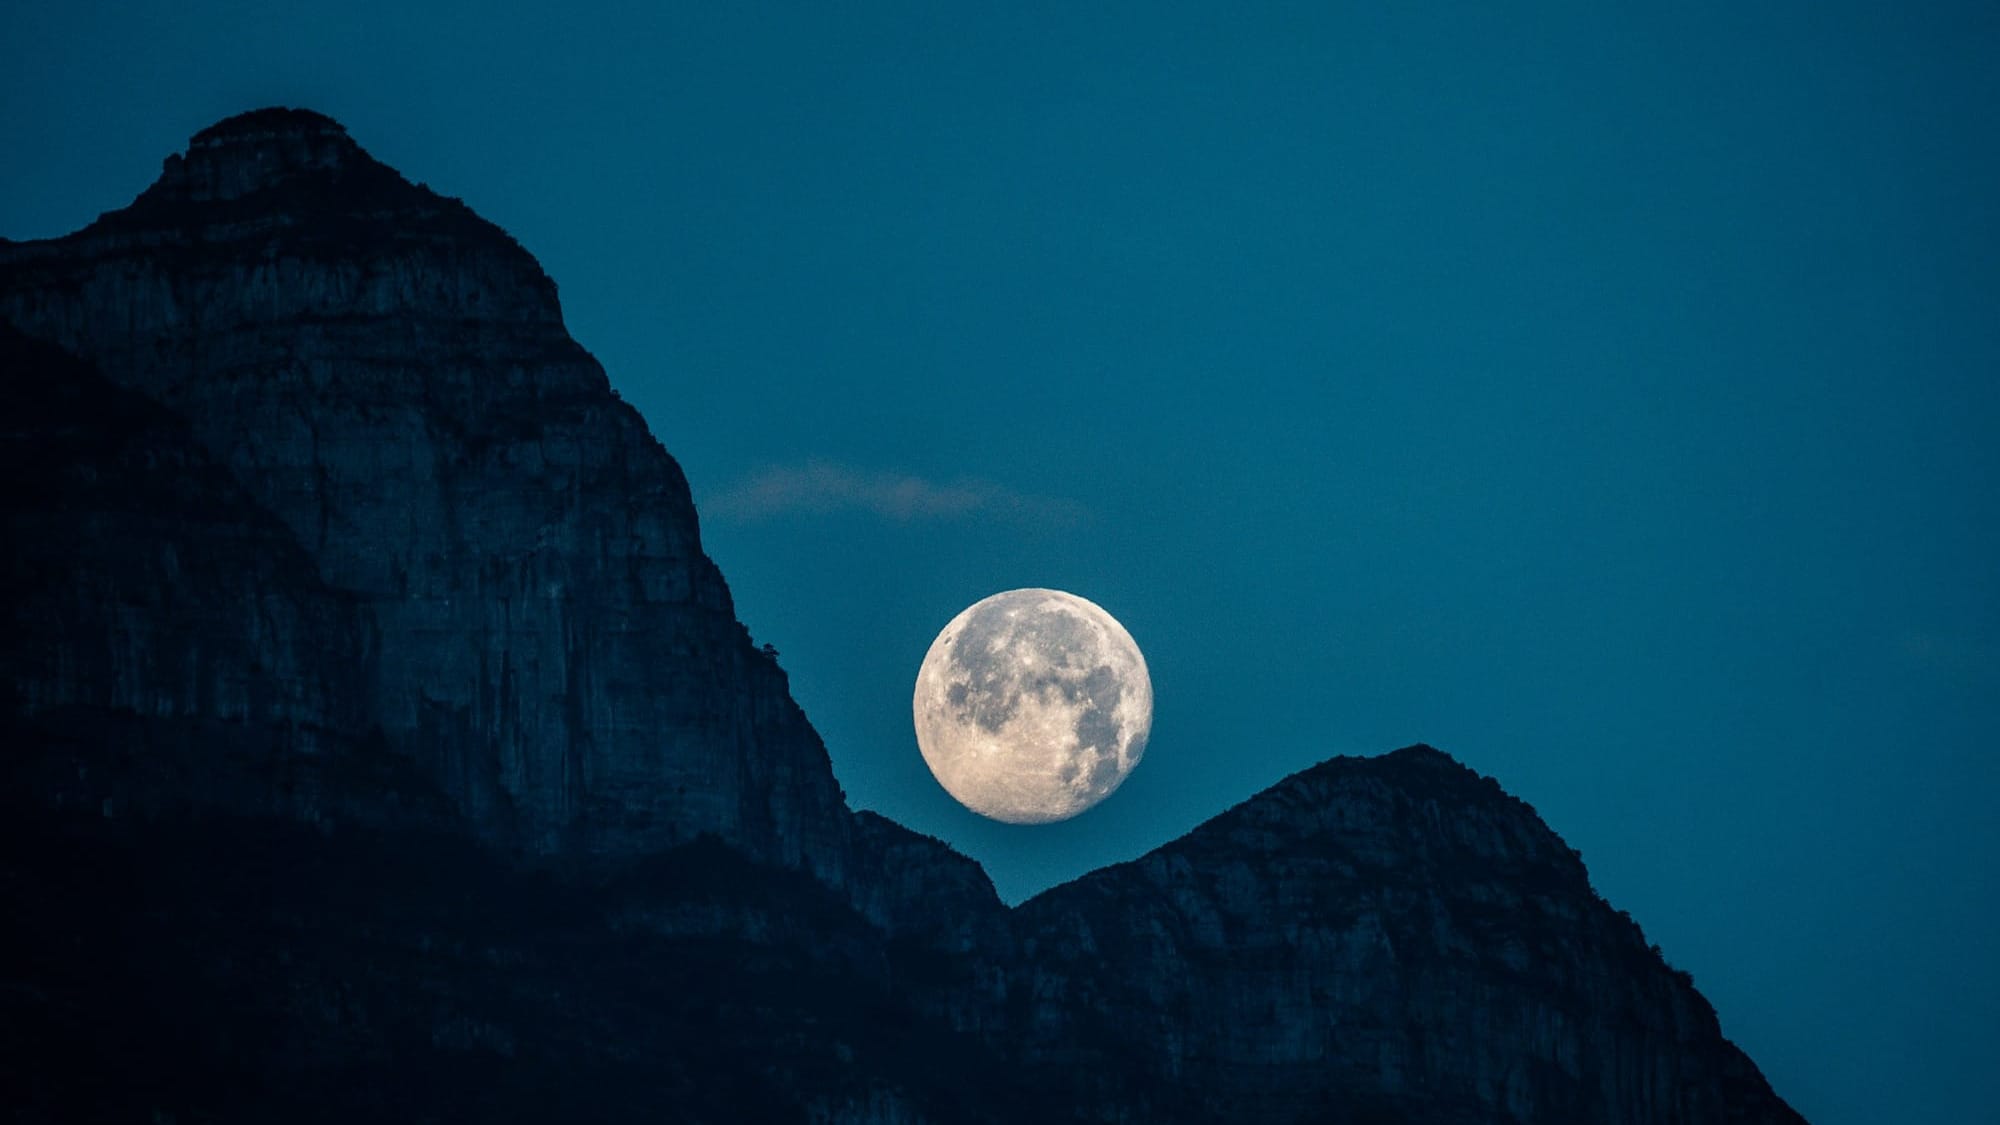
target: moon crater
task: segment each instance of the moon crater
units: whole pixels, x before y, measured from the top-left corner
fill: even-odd
[[[1121,784],[1143,755],[1152,719],[1152,690],[1145,660],[1127,630],[1099,606],[1075,595],[1049,589],[1019,589],[992,595],[961,612],[937,635],[919,670],[913,704],[918,745],[933,775],[954,798],[980,814],[1009,823],[1044,823],[1070,818],[1100,802]]]

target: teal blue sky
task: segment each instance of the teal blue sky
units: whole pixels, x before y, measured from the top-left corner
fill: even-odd
[[[1688,970],[1780,1092],[1818,1124],[1990,1120],[2000,950],[2000,586],[2000,9],[1977,4],[1405,5],[917,5],[699,11],[721,5],[140,3],[13,5],[0,46],[0,234],[58,235],[131,198],[195,129],[247,107],[292,103],[332,114],[378,157],[470,204],[517,235],[560,283],[568,324],[685,466],[745,622],[776,646],[853,802],[944,838],[983,862],[1010,901],[1147,849],[1318,759],[1429,741],[1499,779],[1584,853],[1596,886]],[[1151,752],[1121,792],[1074,822],[1030,829],[985,822],[953,804],[925,772],[910,731],[910,687],[925,646],[951,615],[989,592],[1025,585],[1061,586],[1104,604],[1145,647],[1159,700]]]

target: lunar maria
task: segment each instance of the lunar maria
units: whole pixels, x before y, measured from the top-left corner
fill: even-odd
[[[1142,758],[1151,728],[1153,696],[1148,669],[1136,642],[1118,621],[1095,603],[1061,590],[1026,588],[997,593],[969,607],[946,624],[926,654],[916,679],[913,706],[917,742],[930,771],[952,796],[973,811],[1003,822],[1026,824],[1060,821],[1090,809],[1118,788]]]

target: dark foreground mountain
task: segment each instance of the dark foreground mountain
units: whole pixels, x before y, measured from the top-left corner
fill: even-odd
[[[373,160],[328,118],[266,109],[206,129],[133,204],[61,240],[0,244],[0,392],[7,552],[0,649],[0,1104],[19,1121],[917,1121],[1796,1122],[1686,979],[1591,890],[1579,859],[1527,807],[1433,749],[1331,761],[1292,777],[1160,850],[1005,909],[976,864],[879,816],[848,811],[823,750],[774,661],[753,645],[705,554],[683,474],[563,328],[553,283],[504,232]]]

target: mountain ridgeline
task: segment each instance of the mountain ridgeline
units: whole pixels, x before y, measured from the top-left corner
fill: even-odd
[[[846,805],[824,749],[774,661],[753,644],[705,553],[684,474],[564,327],[553,281],[503,230],[374,160],[326,116],[268,108],[202,130],[133,203],[62,239],[0,243],[0,391],[6,531],[0,778],[0,1099],[16,1121],[458,1120],[916,1122],[1596,1122],[1618,1125],[1796,1122],[1690,983],[1592,890],[1578,857],[1525,805],[1434,749],[1331,760],[1279,783],[1179,840],[1006,909],[977,865],[936,841]]]

